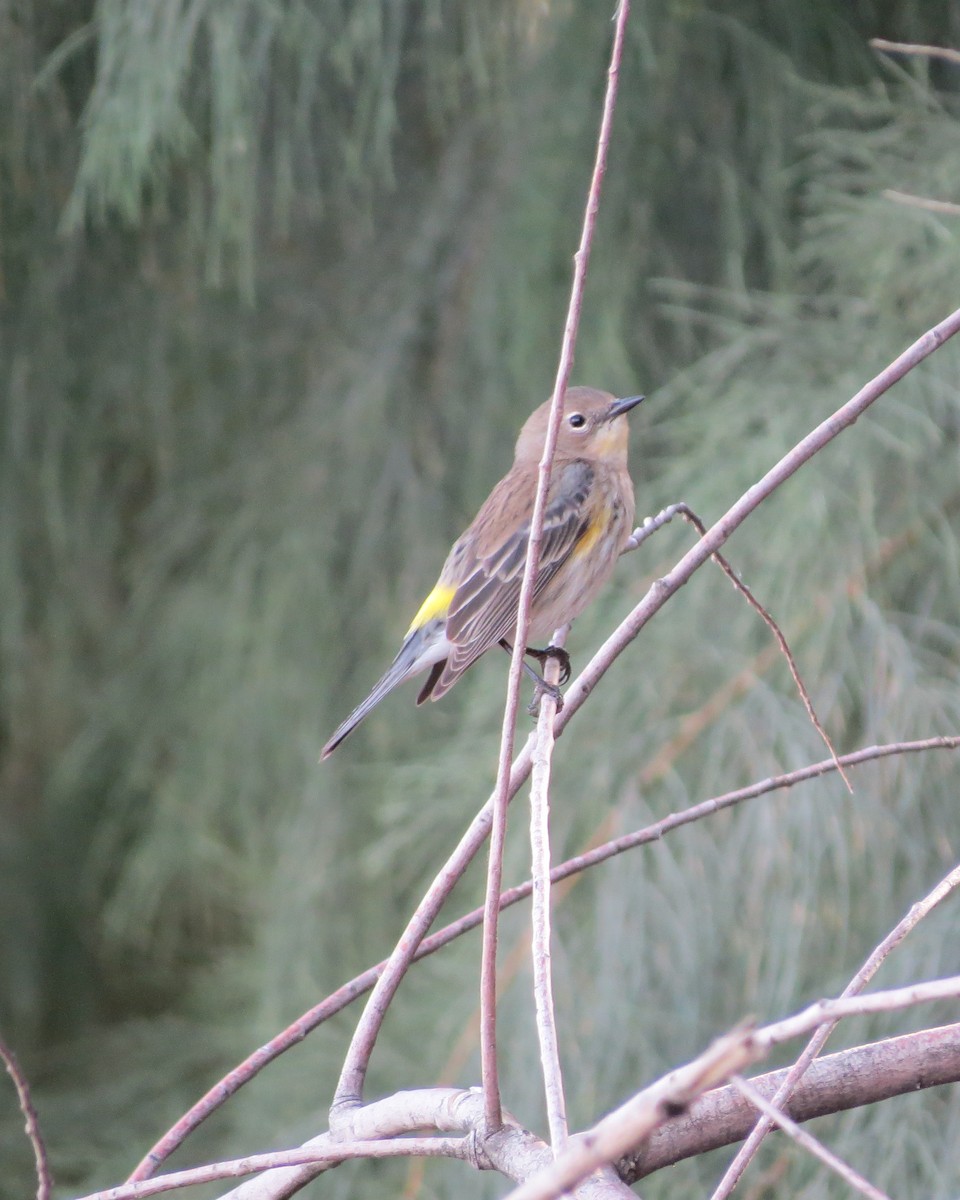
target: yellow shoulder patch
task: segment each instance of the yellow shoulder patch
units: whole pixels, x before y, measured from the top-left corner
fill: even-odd
[[[573,548],[573,557],[578,558],[588,553],[596,544],[607,528],[609,510],[605,509],[592,520]]]
[[[438,583],[426,598],[413,620],[407,632],[407,637],[411,633],[421,628],[435,618],[445,617],[457,588]]]

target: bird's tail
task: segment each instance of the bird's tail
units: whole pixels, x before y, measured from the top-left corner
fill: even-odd
[[[339,745],[365,718],[380,701],[407,679],[435,663],[438,657],[445,657],[445,653],[433,635],[434,629],[421,628],[409,634],[396,658],[368,695],[337,728],[321,750],[320,761],[326,759]]]
[[[398,658],[385,673],[367,696],[336,729],[321,751],[320,757],[321,761],[327,758],[339,745],[365,718],[375,706],[409,676],[410,672],[408,663],[401,664]]]

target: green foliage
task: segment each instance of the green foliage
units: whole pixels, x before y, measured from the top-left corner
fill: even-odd
[[[63,1194],[114,1181],[216,1075],[390,947],[403,918],[492,785],[506,664],[489,655],[440,706],[395,697],[322,769],[316,748],[388,659],[454,537],[506,465],[519,422],[550,389],[598,118],[610,23],[593,8],[367,3],[132,4],[63,5],[0,36],[0,379],[0,1024],[32,1077]],[[948,3],[874,4],[855,27],[846,4],[774,6],[636,3],[575,375],[613,390],[651,392],[637,422],[633,466],[641,516],[682,497],[709,522],[806,432],[957,301],[958,220],[893,201],[884,189],[955,201],[960,162],[953,77],[922,62],[894,66],[864,49],[869,34],[960,44],[956,15]],[[557,987],[574,1122],[586,1122],[749,1011],[771,1018],[842,985],[887,928],[957,859],[951,759],[932,755],[860,771],[852,799],[832,780],[685,829],[578,884],[558,913]],[[957,353],[948,345],[774,497],[729,543],[729,557],[782,624],[823,719],[841,748],[958,729]],[[825,756],[764,626],[712,567],[704,568],[611,672],[557,749],[555,856],[575,852],[605,819],[623,830],[730,787]],[[417,969],[388,1023],[371,1070],[371,1093],[435,1081],[476,1082],[477,1060],[447,1062],[476,1002],[477,936]],[[297,1140],[317,1129],[354,1017],[348,1012],[250,1085],[188,1150],[190,1160]],[[823,1135],[883,1187],[948,1196],[957,1166],[941,1098],[919,1095],[830,1123]],[[577,664],[691,541],[690,530],[671,528],[621,564],[615,583],[572,633]],[[525,971],[503,1000],[506,1104],[533,1127],[541,1120]],[[890,983],[949,971],[957,920],[948,910],[917,933],[887,968]],[[4,1180],[23,1193],[31,1165],[12,1107],[0,1127]],[[404,1168],[335,1173],[317,1193],[398,1190]],[[715,1157],[644,1183],[650,1198],[701,1185],[723,1168]],[[426,1188],[440,1195],[503,1189],[429,1163]],[[793,1155],[784,1188],[831,1195],[821,1173]],[[507,859],[511,880],[527,872],[519,799]],[[851,1027],[850,1041],[903,1029],[900,1021]],[[461,889],[464,909],[482,893],[477,869]],[[522,935],[524,912],[505,921],[506,945]]]
[[[461,12],[458,5],[439,2],[413,7],[377,0],[360,3],[259,0],[226,3],[100,0],[95,16],[96,76],[84,106],[82,151],[63,228],[76,232],[89,219],[102,223],[114,217],[133,227],[154,222],[184,229],[191,251],[203,260],[208,284],[235,281],[252,297],[257,271],[255,253],[264,227],[272,238],[288,238],[294,221],[321,222],[326,208],[368,206],[375,190],[395,187],[395,145],[401,123],[417,120],[421,139],[436,139],[467,99],[484,101],[499,74],[505,33],[512,16],[503,6]],[[409,141],[400,164],[407,169],[422,153]]]

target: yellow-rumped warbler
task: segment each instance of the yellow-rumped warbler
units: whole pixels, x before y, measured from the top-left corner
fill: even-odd
[[[429,668],[430,673],[416,701],[438,700],[483,653],[514,635],[538,475],[549,418],[549,400],[530,415],[518,436],[513,466],[492,492],[465,533],[453,545],[436,584],[419,609],[392,664],[367,697],[335,731],[320,753],[324,760],[387,694],[407,679]],[[567,389],[547,498],[538,573],[532,603],[529,633],[532,641],[547,639],[556,628],[576,618],[608,579],[632,527],[635,497],[627,467],[628,431],[626,415],[643,397],[618,398],[594,388],[575,387]]]

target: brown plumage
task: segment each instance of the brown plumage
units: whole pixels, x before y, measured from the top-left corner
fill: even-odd
[[[539,469],[549,418],[549,400],[531,414],[518,436],[513,466],[492,492],[469,527],[452,547],[437,583],[417,613],[394,662],[369,695],[336,730],[320,754],[325,759],[384,696],[409,677],[431,668],[417,702],[440,699],[485,650],[513,637]],[[529,640],[546,642],[554,630],[580,614],[608,579],[631,529],[634,515],[633,487],[627,468],[628,427],[626,413],[643,398],[638,396],[620,400],[594,388],[574,387],[567,390],[548,491],[539,567],[532,604]]]

